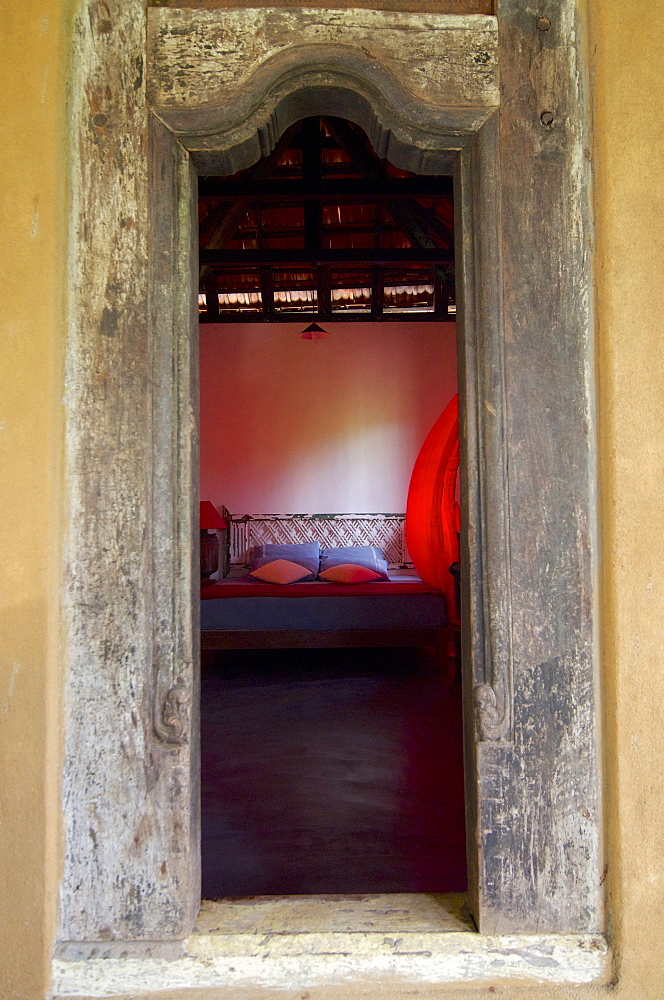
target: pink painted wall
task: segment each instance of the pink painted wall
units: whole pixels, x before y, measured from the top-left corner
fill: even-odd
[[[404,512],[411,470],[425,436],[457,388],[455,332],[454,323],[324,324],[331,337],[314,343],[298,338],[305,323],[272,324],[200,325],[201,414],[201,497],[226,506],[233,513]]]

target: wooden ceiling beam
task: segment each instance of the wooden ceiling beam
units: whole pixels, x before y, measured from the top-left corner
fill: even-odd
[[[385,279],[384,272],[381,268],[375,267],[372,271],[371,298],[371,316],[374,320],[378,319],[382,316],[384,309],[384,295]]]
[[[248,192],[245,196],[235,199],[229,208],[222,202],[212,210],[199,226],[199,242],[203,243],[211,249],[221,249],[236,232],[245,213],[258,198]],[[293,138],[301,129],[302,123],[298,122],[285,131],[270,154],[257,162],[250,170],[247,180],[254,186],[256,182],[265,181],[270,177]]]
[[[346,120],[333,117],[324,117],[322,120],[326,128],[362,173],[369,178],[378,179],[385,176],[383,165],[371,147],[363,141]]]
[[[218,297],[217,278],[213,271],[206,276],[203,286],[206,298],[206,313],[208,322],[214,322],[218,320],[219,314],[219,302]]]
[[[435,277],[434,284],[434,312],[436,316],[440,318],[446,316],[448,311],[448,304],[452,301],[451,288],[437,270]]]
[[[211,211],[202,221],[199,225],[199,242],[212,248],[223,248],[226,244],[236,233],[243,217],[253,204],[254,199],[245,196],[229,206],[224,201]]]
[[[331,271],[329,265],[324,265],[317,268],[316,277],[318,310],[320,314],[326,316],[331,313],[332,308],[331,287]]]
[[[370,321],[375,322],[455,322],[455,314],[440,317],[431,312],[414,312],[396,313],[384,312],[378,316],[372,315],[370,308],[359,311],[335,311],[325,314],[318,311],[296,311],[276,310],[270,317],[266,316],[259,310],[250,310],[233,312],[224,310],[219,315],[218,319],[210,321],[206,318],[205,313],[201,314],[200,322],[231,323],[290,323],[307,324],[313,322],[328,322],[341,323]]]
[[[260,270],[260,281],[261,295],[263,314],[266,320],[271,319],[275,312],[274,289],[273,278],[271,268],[263,266]]]
[[[284,135],[271,155],[260,162],[240,180],[200,178],[199,196],[219,199],[201,227],[202,244],[213,229],[209,244],[200,250],[201,275],[207,288],[212,287],[212,272],[217,272],[220,290],[227,282],[229,268],[257,268],[256,284],[262,291],[263,309],[235,314],[271,322],[309,315],[328,320],[332,315],[332,268],[365,267],[372,290],[371,310],[350,314],[355,318],[368,314],[377,319],[383,316],[385,284],[435,280],[436,316],[446,318],[450,291],[448,272],[454,259],[452,230],[415,199],[419,197],[452,198],[451,178],[390,178],[383,163],[349,123],[339,118],[311,118],[301,121]],[[317,288],[317,310],[285,314],[274,301],[274,290],[280,278],[273,269],[286,267],[311,272],[310,280],[296,280],[294,287]],[[323,204],[373,204],[375,218],[369,223],[323,226]],[[304,227],[264,227],[263,208],[275,203],[304,206]],[[364,174],[363,178],[325,178],[322,149],[334,143],[350,158],[350,168]],[[302,152],[301,176],[287,180],[274,175],[285,148],[292,147],[296,136]],[[365,248],[332,249],[321,246],[325,237],[340,234],[349,235],[367,234],[373,246]],[[303,238],[303,249],[265,249],[265,241],[284,239],[296,235]],[[412,244],[407,248],[380,248],[384,236],[400,233]],[[230,239],[255,241],[257,249],[232,251],[227,245]],[[216,297],[207,317],[213,321],[230,321],[227,311],[216,313]],[[254,204],[256,209],[244,231],[238,232],[240,221]],[[407,276],[408,266],[413,271],[421,267],[423,273]],[[320,124],[332,135],[329,140]]]
[[[268,181],[245,179],[238,180],[206,177],[199,178],[199,194],[202,198],[213,197],[222,201],[233,202],[242,197],[251,197],[253,201],[270,202],[287,202],[292,205],[311,200],[320,200],[332,204],[350,202],[372,203],[378,200],[426,197],[452,198],[452,179],[445,177],[429,177],[421,175],[409,178],[397,178],[387,177],[369,182],[366,178],[340,178],[312,180],[274,178]]]
[[[369,236],[373,245],[380,245],[373,238],[375,230],[373,223],[353,223],[340,225],[326,224],[322,226],[322,238],[328,238],[334,236]],[[304,229],[300,226],[287,228],[267,227],[262,229],[262,240],[271,240],[297,237],[302,238]],[[249,226],[238,230],[232,239],[239,241],[260,239],[258,227]],[[384,235],[393,235],[397,233],[401,234],[402,230],[395,223],[383,224],[381,228]]]
[[[445,244],[452,246],[454,245],[454,232],[453,228],[449,226],[429,209],[424,207],[416,199],[411,199],[406,203],[409,211],[412,215],[430,235],[440,240]]]
[[[360,273],[346,272],[347,280],[332,279],[332,264],[310,269],[308,279],[296,279],[266,265],[265,271],[269,271],[274,290],[293,289],[302,289],[313,290],[319,288],[320,272],[324,271],[329,274],[329,289],[361,286],[370,287],[375,276],[376,283],[385,286],[434,283],[435,273],[429,264],[422,268],[406,270],[401,268],[395,273],[391,268],[373,267]],[[229,272],[224,270],[217,272],[217,289],[219,293],[262,291],[261,269],[257,268],[252,280],[239,283],[229,278]],[[453,286],[446,285],[447,288],[453,290]]]
[[[443,248],[417,248],[401,249],[385,248],[329,249],[321,248],[313,252],[304,249],[222,250],[201,249],[199,253],[200,265],[210,265],[248,267],[264,265],[271,266],[300,266],[312,268],[320,264],[337,264],[342,266],[353,264],[384,264],[445,263],[454,261],[454,251]]]
[[[359,169],[366,175],[372,186],[376,181],[384,182],[388,179],[384,165],[346,120],[334,118],[323,118],[324,124]],[[425,210],[411,200],[407,200],[402,197],[387,200],[385,207],[404,234],[415,247],[433,249],[438,245],[432,235],[432,227],[421,217]],[[442,238],[444,246],[450,246],[449,234],[445,234]]]
[[[321,131],[320,118],[306,118],[302,123],[302,180],[321,181]],[[305,247],[310,251],[317,251],[321,244],[322,212],[322,205],[320,201],[310,200],[304,204],[304,239]]]
[[[438,246],[409,208],[409,202],[394,200],[386,201],[385,207],[399,228],[415,247],[422,249],[434,249]]]

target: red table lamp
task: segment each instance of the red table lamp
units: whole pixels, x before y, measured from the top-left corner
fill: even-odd
[[[219,557],[219,541],[215,531],[225,530],[228,526],[211,501],[200,501],[200,554],[201,580],[208,580],[210,575],[218,569]]]

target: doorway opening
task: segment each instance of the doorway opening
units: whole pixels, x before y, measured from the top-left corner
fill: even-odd
[[[232,177],[199,177],[201,453],[201,500],[211,501],[223,519],[218,567],[202,586],[203,637],[201,718],[203,898],[320,893],[463,892],[466,887],[459,610],[452,575],[444,596],[420,577],[406,546],[405,515],[410,473],[426,436],[457,391],[452,178],[418,175],[378,158],[362,128],[342,118],[314,116],[288,127],[270,154]],[[280,545],[282,559],[315,542],[324,556],[312,579],[282,585],[254,577],[257,546]],[[368,548],[379,549],[388,579],[348,583],[319,577],[330,559],[360,565]]]

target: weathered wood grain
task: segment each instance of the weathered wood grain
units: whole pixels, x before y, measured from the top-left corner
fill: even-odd
[[[64,941],[178,939],[191,928],[197,897],[196,645],[192,591],[195,575],[196,352],[186,334],[195,317],[191,162],[201,170],[246,166],[270,150],[289,121],[307,114],[343,114],[367,128],[379,154],[411,169],[435,174],[455,159],[462,219],[463,386],[465,559],[466,730],[471,831],[469,862],[474,912],[482,932],[594,932],[602,927],[593,603],[595,545],[593,364],[589,301],[589,223],[582,52],[573,0],[547,0],[536,12],[519,0],[500,0],[498,48],[492,19],[317,10],[149,11],[150,92],[158,117],[149,130],[145,94],[145,15],[139,0],[85,3],[76,22],[72,116],[72,244],[66,405],[70,512],[64,621],[68,668],[65,702],[64,859],[60,935]],[[502,104],[497,127],[497,63],[501,66]]]
[[[72,120],[72,250],[70,274],[70,329],[67,359],[67,452],[70,499],[64,617],[68,667],[65,695],[65,757],[63,799],[65,850],[59,935],[64,940],[165,938],[183,936],[196,913],[197,825],[190,792],[191,749],[196,739],[195,717],[180,718],[185,699],[195,706],[192,580],[194,554],[190,538],[194,503],[193,474],[196,452],[193,417],[195,357],[187,370],[184,347],[173,350],[171,330],[150,321],[148,260],[157,264],[153,289],[167,287],[174,324],[186,338],[188,301],[171,297],[177,265],[192,249],[172,244],[178,229],[171,219],[165,233],[149,235],[149,180],[147,154],[148,114],[145,103],[144,17],[141,3],[111,2],[85,4],[76,20]],[[179,162],[170,154],[160,160],[160,180],[182,188],[182,151]],[[190,218],[179,232],[191,241]],[[155,740],[155,726],[165,739]]]
[[[501,248],[502,226],[498,119],[496,115],[461,153],[455,177],[455,199],[457,258],[457,299],[461,480],[461,500],[465,529],[462,533],[462,660],[464,672],[466,818],[469,900],[478,928],[484,929],[486,884],[494,877],[483,853],[487,831],[481,820],[485,791],[481,768],[483,744],[513,739],[513,688],[511,646],[512,611],[511,607],[506,430]]]
[[[353,0],[349,3],[335,2],[330,4],[324,0],[315,0],[307,5],[312,8],[339,9],[355,8],[388,11],[446,14],[494,14],[493,3],[489,0],[430,0]],[[228,8],[243,9],[262,6],[255,0],[153,0],[147,6],[156,7],[214,10]],[[291,0],[270,0],[270,8],[296,8],[299,6]]]
[[[249,81],[259,68],[284,50],[301,47],[339,44],[363,51],[401,82],[413,98],[428,106],[493,107],[498,101],[496,73],[496,19],[474,15],[443,17],[371,10],[261,9],[210,11],[155,8],[148,11],[150,65],[148,100],[152,107],[186,109],[226,105],[245,90],[257,90]]]
[[[592,327],[589,298],[590,264],[589,166],[585,153],[588,126],[584,84],[583,51],[575,2],[562,0],[533,7],[518,0],[500,0],[498,7],[501,69],[500,173],[508,489],[512,659],[514,683],[513,745],[480,744],[478,757],[480,865],[484,872],[481,929],[491,932],[517,926],[524,930],[594,930],[602,927],[600,812],[594,647],[594,554],[596,550]],[[544,32],[537,24],[544,14],[551,22]]]

